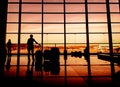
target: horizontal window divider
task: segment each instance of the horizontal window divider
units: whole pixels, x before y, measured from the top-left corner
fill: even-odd
[[[21,12],[21,14],[42,14],[42,12]],[[43,14],[64,14],[64,12],[43,12]],[[86,14],[86,12],[65,12],[65,14]],[[107,14],[107,12],[88,12],[88,14]],[[8,14],[19,14],[19,12],[8,12]],[[110,12],[110,14],[119,14],[119,12]]]
[[[8,6],[10,4],[19,4],[19,2],[8,2]]]
[[[90,24],[107,24],[109,22],[87,22]],[[120,22],[111,22],[111,24],[120,24]]]
[[[64,2],[43,2],[43,4],[64,4]],[[42,2],[22,2],[22,4],[42,4]],[[85,4],[85,2],[65,2],[65,4]],[[106,2],[88,2],[88,4],[106,4]],[[19,4],[19,2],[8,2],[8,4]],[[110,2],[110,4],[118,4],[120,2]]]
[[[51,45],[55,45],[56,44],[56,48],[58,45],[59,44],[63,44],[64,47],[64,42],[62,43],[46,43],[43,42],[44,45],[49,45],[47,44]],[[74,45],[77,44],[75,45],[84,44],[86,45],[86,43],[66,43],[66,45],[72,44],[71,45],[73,44]],[[94,42],[92,43],[88,43],[91,44],[108,44],[109,46],[109,43],[100,43]],[[26,43],[20,43],[21,45],[24,44],[28,44]],[[120,44],[120,43],[112,43],[115,44]],[[18,43],[12,43],[13,45]],[[36,45],[37,45],[37,44],[36,43]]]
[[[22,2],[22,4],[42,4],[42,2]],[[8,2],[8,4],[19,4],[21,2]]]
[[[64,44],[64,42],[62,43],[44,43],[43,41],[43,44]],[[68,44],[87,44],[85,43],[72,43],[68,42],[70,43],[65,43]],[[93,42],[95,43],[89,43],[92,44],[110,44],[108,43],[99,43],[95,42],[97,43]],[[27,44],[25,43],[20,43],[23,44]],[[15,44],[17,43],[12,43]],[[115,43],[118,44],[120,43]],[[36,43],[36,45],[37,45],[37,44]]]
[[[71,44],[87,44],[85,43],[66,43],[66,45]],[[45,44],[65,44],[63,43],[42,43]],[[110,44],[108,43],[88,43],[91,44]]]
[[[106,2],[88,2],[88,4],[106,4]],[[118,2],[109,2],[109,4],[118,4]]]
[[[86,32],[73,32],[75,33],[71,32],[65,32],[67,33],[61,32],[42,32],[44,33],[32,32],[33,33],[29,32],[21,32],[20,34],[44,34],[42,35],[47,34],[86,34]],[[89,34],[108,34],[108,32],[89,32]],[[17,32],[6,32],[6,34],[19,34]],[[112,32],[112,34],[120,34],[120,32]]]
[[[42,22],[21,22],[21,24],[42,24]],[[43,22],[43,24],[63,24],[65,23],[63,22]],[[66,22],[65,24],[86,24],[86,22]],[[107,22],[87,22],[90,24],[107,24]],[[9,24],[18,24],[20,22],[6,22]],[[111,24],[120,24],[120,22],[111,22]]]
[[[21,12],[21,14],[42,14],[42,12]],[[8,12],[8,14],[19,14],[19,12]]]
[[[56,47],[59,45],[63,45],[64,47],[64,43],[44,43],[43,41],[44,46],[47,45],[56,45],[54,44],[58,45]],[[74,45],[72,46],[76,45],[80,46],[78,45],[84,45],[82,44],[86,45],[86,43],[66,43],[66,45]],[[107,45],[108,44],[109,46],[109,43],[88,43],[92,45],[94,44],[106,44]],[[26,43],[20,43],[20,45],[26,44],[27,45]],[[17,43],[12,43],[13,45],[17,45]],[[120,43],[112,43],[115,44],[120,44]],[[113,47],[117,47],[119,46],[115,46]],[[104,46],[105,45],[103,45],[103,46]],[[106,45],[106,47],[107,47],[107,46]]]

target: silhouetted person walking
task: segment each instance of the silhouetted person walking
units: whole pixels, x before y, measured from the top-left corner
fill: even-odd
[[[27,44],[28,56],[28,61],[30,61],[30,53],[32,53],[32,59],[34,62],[34,41],[35,43],[40,45],[33,37],[33,35],[31,34],[29,39],[27,40]]]
[[[12,43],[10,38],[7,43],[7,49],[8,57],[12,56],[11,55],[11,53]]]

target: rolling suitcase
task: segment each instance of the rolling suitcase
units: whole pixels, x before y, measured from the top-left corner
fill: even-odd
[[[50,60],[51,56],[51,51],[49,50],[44,50],[44,60]]]
[[[42,58],[43,54],[41,50],[37,50],[35,54],[35,70],[37,71],[41,71],[42,69],[42,63],[43,59]]]

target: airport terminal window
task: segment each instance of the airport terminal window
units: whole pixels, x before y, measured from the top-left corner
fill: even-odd
[[[33,34],[34,38],[41,44],[42,44],[43,50],[47,49],[47,47],[53,47],[55,46],[60,48],[60,52],[64,54],[64,50],[67,50],[68,54],[74,51],[80,51],[83,53],[85,48],[87,45],[87,39],[89,39],[90,56],[91,62],[90,60],[91,66],[91,71],[93,76],[94,76],[98,75],[94,72],[97,72],[92,68],[96,68],[95,64],[101,64],[97,62],[92,60],[97,54],[99,52],[105,53],[109,53],[110,51],[109,47],[110,45],[109,38],[107,14],[106,0],[87,0],[88,12],[86,13],[85,7],[85,2],[86,0],[8,0],[7,27],[6,38],[6,42],[10,39],[11,39],[13,44],[14,44],[13,50],[15,51],[11,51],[16,54],[20,53],[21,55],[27,53],[26,46],[27,39],[28,39],[30,34]],[[113,52],[117,52],[116,51],[115,49],[120,47],[120,21],[119,4],[118,0],[109,0],[111,21],[112,37]],[[88,17],[88,32],[89,38],[87,38],[87,34],[86,29],[87,28],[86,23],[86,15],[87,13]],[[104,67],[110,70],[110,63],[111,62],[107,63],[102,61],[104,65],[104,62],[108,67]],[[110,75],[110,71],[106,71],[103,75]],[[69,58],[67,65],[73,63],[69,61]],[[101,66],[97,68],[99,68],[101,71],[102,67],[103,66]],[[115,67],[116,72],[118,69],[118,67]],[[21,59],[20,58],[21,65],[23,60]]]

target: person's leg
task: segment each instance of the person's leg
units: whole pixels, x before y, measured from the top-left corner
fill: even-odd
[[[32,49],[32,59],[34,62],[34,49]]]
[[[8,52],[8,57],[11,57],[11,49],[9,49]]]
[[[30,50],[28,50],[28,62],[30,62]]]

